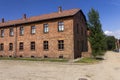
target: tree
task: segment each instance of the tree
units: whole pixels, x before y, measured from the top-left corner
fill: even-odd
[[[92,50],[92,54],[95,59],[96,57],[97,56],[101,55],[105,52],[103,51],[106,51],[106,43],[105,36],[102,29],[102,26],[99,19],[99,13],[95,10],[93,8],[89,11],[88,16],[88,28],[90,29],[91,33],[89,39],[89,40],[91,44]]]
[[[107,50],[114,50],[116,47],[116,43],[115,45],[116,41],[116,40],[114,36],[106,36],[107,48]]]

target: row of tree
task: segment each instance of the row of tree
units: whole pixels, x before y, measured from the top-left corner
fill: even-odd
[[[99,17],[100,19],[99,15],[98,11],[97,11],[92,8],[89,12],[88,15],[88,29],[90,30],[90,34],[89,38],[88,38],[91,44],[92,50],[92,54],[94,58],[97,56],[101,55],[105,55],[104,54],[107,50],[111,50],[115,49],[115,44],[116,40],[114,36],[106,36],[103,31],[102,29],[102,25],[101,25],[100,21]]]

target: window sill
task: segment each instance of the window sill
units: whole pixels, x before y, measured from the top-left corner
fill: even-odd
[[[4,36],[1,36],[1,38],[4,38]]]
[[[44,49],[44,51],[49,51],[49,49]]]
[[[60,32],[64,32],[64,30],[62,31],[57,31]]]
[[[31,35],[35,35],[35,33],[31,33]]]
[[[25,50],[18,50],[22,52],[23,51]]]
[[[64,49],[58,49],[58,51],[64,51]]]
[[[14,35],[9,35],[10,37],[14,37]]]
[[[50,32],[43,32],[44,34],[48,34]]]
[[[18,35],[21,36],[25,36],[22,34]]]
[[[8,51],[12,51],[14,50],[10,50]]]
[[[30,51],[34,51],[36,50],[32,50]]]

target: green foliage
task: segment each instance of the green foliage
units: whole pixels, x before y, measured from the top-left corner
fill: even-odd
[[[115,44],[116,40],[114,36],[106,36],[107,48],[107,50],[114,50],[116,46]]]
[[[91,33],[89,39],[90,42],[92,47],[92,55],[95,57],[103,54],[104,52],[105,50],[106,52],[106,43],[105,36],[103,32],[101,24],[99,18],[99,13],[92,8],[89,12],[88,15],[88,28],[90,29]]]

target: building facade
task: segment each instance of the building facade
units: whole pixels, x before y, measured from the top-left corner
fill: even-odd
[[[0,56],[11,57],[32,57],[51,58],[67,58],[72,59],[76,58],[81,57],[81,53],[87,51],[87,29],[86,20],[82,10],[78,9],[64,10],[64,12],[60,6],[58,12],[54,12],[54,13],[37,16],[30,17],[26,17],[26,14],[24,14],[22,19],[8,21],[4,21],[4,19],[2,19],[2,21],[0,24]]]
[[[116,46],[116,49],[119,53],[120,51],[120,39],[116,39],[116,44],[115,42]]]

